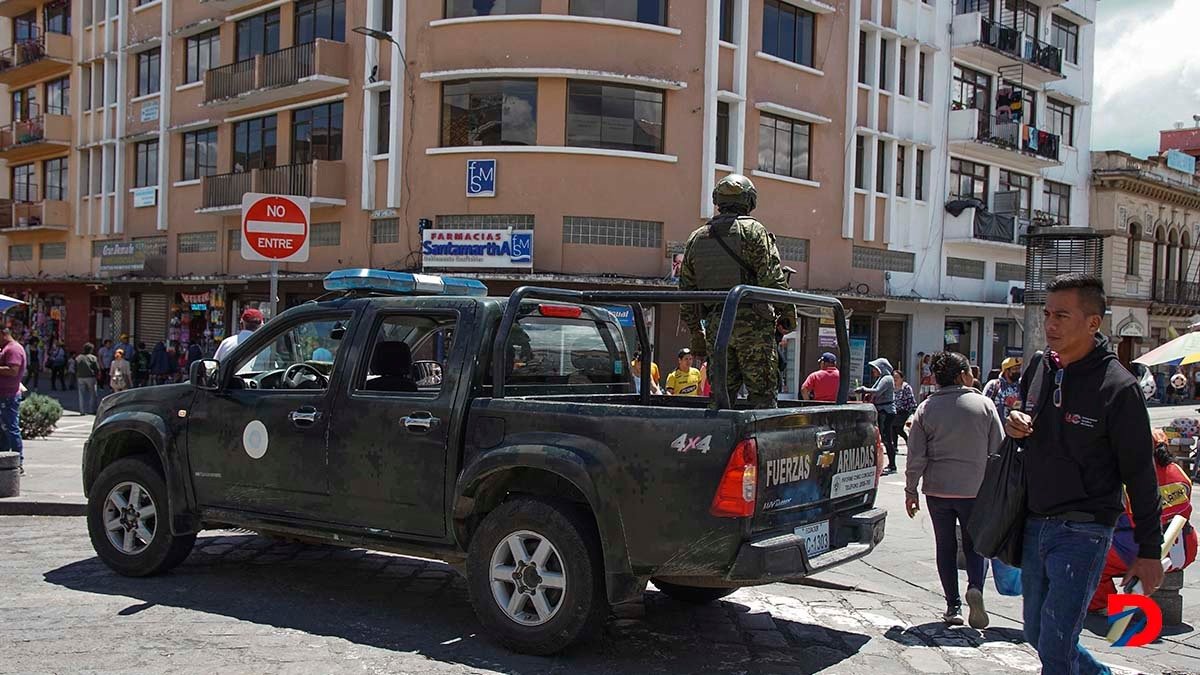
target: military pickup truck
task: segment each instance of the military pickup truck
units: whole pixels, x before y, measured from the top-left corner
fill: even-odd
[[[443,559],[465,574],[478,618],[497,640],[515,651],[548,655],[598,632],[611,604],[639,599],[650,580],[669,596],[692,602],[712,602],[740,587],[796,579],[867,555],[884,537],[885,512],[874,507],[882,451],[871,405],[846,404],[848,377],[843,373],[839,404],[782,401],[780,409],[750,409],[725,395],[724,355],[738,302],[789,302],[809,311],[833,311],[843,358],[848,352],[842,305],[832,298],[744,286],[725,293],[578,291],[524,287],[505,298],[490,297],[479,281],[372,270],[341,270],[328,275],[324,298],[287,310],[241,342],[224,360],[193,363],[189,383],[129,390],[103,399],[82,459],[90,538],[99,557],[116,572],[135,577],[165,572],[185,559],[203,529],[239,528],[315,542]],[[634,374],[619,324],[605,305],[631,305],[643,353],[651,354],[641,310],[643,303],[725,302],[712,365],[716,410],[704,398],[652,396],[648,370]]]

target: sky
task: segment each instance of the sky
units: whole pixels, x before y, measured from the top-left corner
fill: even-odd
[[[1200,114],[1200,50],[1197,46],[1197,29],[1200,25],[1200,0],[1100,0],[1097,4],[1095,75],[1092,112],[1093,118],[1091,150],[1120,149],[1142,158],[1158,152],[1158,130],[1171,129],[1178,121],[1193,127],[1192,115]]]

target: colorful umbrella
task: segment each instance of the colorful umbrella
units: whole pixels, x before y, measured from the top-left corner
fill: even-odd
[[[1200,362],[1200,332],[1191,332],[1180,336],[1156,348],[1133,361],[1146,366],[1167,365],[1184,365]]]

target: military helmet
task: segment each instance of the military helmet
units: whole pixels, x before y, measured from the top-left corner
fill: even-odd
[[[729,174],[718,182],[713,191],[713,202],[720,209],[731,207],[735,210],[747,214],[755,209],[757,202],[757,192],[752,182],[746,176],[739,174]]]

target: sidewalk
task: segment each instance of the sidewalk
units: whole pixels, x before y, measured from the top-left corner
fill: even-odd
[[[85,514],[86,502],[81,481],[81,469],[83,445],[89,436],[94,419],[93,415],[80,415],[78,411],[78,397],[75,391],[51,391],[45,381],[37,392],[57,399],[65,410],[54,432],[49,437],[24,441],[24,465],[27,474],[21,477],[20,493],[17,497],[0,498],[0,515],[36,515],[81,516]]]

